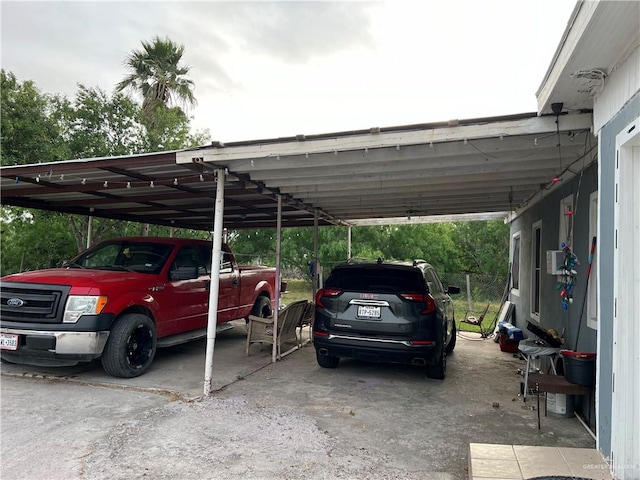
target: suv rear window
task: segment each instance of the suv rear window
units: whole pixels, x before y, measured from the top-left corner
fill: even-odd
[[[384,292],[394,293],[407,292],[421,292],[425,290],[423,278],[419,271],[374,267],[345,268],[334,270],[325,283],[324,287],[350,291],[383,293]]]

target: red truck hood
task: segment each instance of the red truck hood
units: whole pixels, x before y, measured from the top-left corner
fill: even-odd
[[[75,288],[89,288],[99,286],[104,286],[111,283],[117,283],[120,288],[126,283],[130,283],[135,284],[138,289],[146,283],[152,283],[158,279],[156,275],[143,274],[134,272],[120,271],[93,270],[89,269],[73,269],[59,268],[57,269],[51,269],[32,271],[9,275],[2,278],[3,281],[7,281],[48,284],[61,285],[69,285]]]

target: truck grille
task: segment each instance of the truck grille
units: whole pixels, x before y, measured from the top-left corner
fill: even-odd
[[[40,323],[61,323],[64,305],[71,286],[18,283],[14,282],[2,282],[0,289],[0,318],[5,321]]]

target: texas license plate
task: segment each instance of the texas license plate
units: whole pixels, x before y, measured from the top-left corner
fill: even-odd
[[[8,334],[1,333],[0,336],[0,349],[11,350],[17,350],[18,346],[18,335]]]
[[[362,305],[358,307],[358,317],[365,318],[381,318],[381,308],[378,306],[372,306]]]

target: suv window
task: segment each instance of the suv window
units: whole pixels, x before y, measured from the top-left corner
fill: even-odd
[[[397,293],[404,292],[420,292],[424,291],[424,283],[419,272],[411,269],[400,269],[373,267],[364,267],[358,268],[351,267],[335,270],[325,283],[325,288],[334,288],[351,291],[384,293],[383,292]]]
[[[429,292],[439,294],[444,294],[444,289],[439,279],[435,273],[432,269],[426,269],[424,273],[426,281],[429,287]]]

